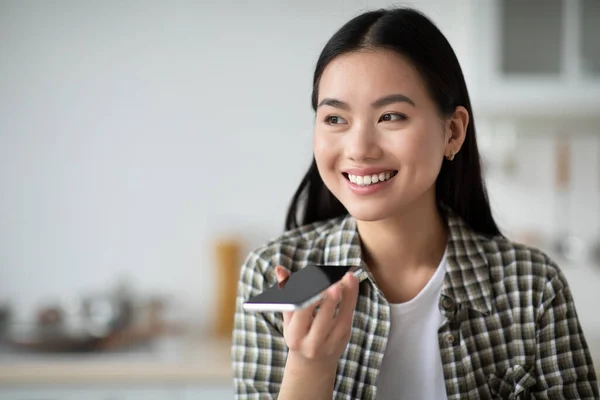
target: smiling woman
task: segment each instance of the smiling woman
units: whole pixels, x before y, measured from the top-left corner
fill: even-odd
[[[315,112],[313,161],[293,198],[286,221],[286,233],[249,254],[240,276],[232,353],[237,399],[398,399],[529,398],[598,399],[596,377],[568,283],[556,263],[540,251],[510,241],[500,233],[491,212],[481,172],[473,114],[461,67],[448,41],[430,20],[412,8],[369,11],[349,21],[328,41],[316,65],[312,101]],[[350,275],[328,289],[323,300],[306,309],[281,314],[244,312],[243,302],[311,263],[329,265],[361,265],[365,272],[357,278]]]

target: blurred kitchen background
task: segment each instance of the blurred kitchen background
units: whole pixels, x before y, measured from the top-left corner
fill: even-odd
[[[0,399],[174,399],[232,399],[228,338],[238,269],[248,251],[282,231],[286,207],[311,158],[313,112],[310,108],[311,76],[319,52],[334,31],[362,10],[393,5],[415,6],[429,15],[449,38],[462,64],[471,93],[493,210],[507,236],[543,249],[558,261],[569,280],[596,365],[600,369],[600,43],[600,0],[419,0],[399,2],[380,0],[61,1],[0,0]]]

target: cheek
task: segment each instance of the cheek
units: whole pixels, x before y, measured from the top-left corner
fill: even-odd
[[[418,165],[428,164],[437,165],[443,156],[443,147],[444,141],[443,133],[440,127],[432,126],[432,124],[423,123],[416,126],[404,135],[398,136],[397,148],[402,150],[401,158],[408,161],[412,164],[420,164]]]
[[[317,130],[315,130],[313,141],[313,150],[317,164],[323,166],[328,164],[334,161],[336,157],[336,151],[337,153],[335,142],[330,139],[327,135],[321,133]]]
[[[317,131],[315,131],[313,142],[313,149],[316,165],[320,175],[324,183],[332,192],[336,193],[337,177],[336,167],[339,159],[339,144],[336,140],[332,140],[330,135],[321,134]]]
[[[320,135],[318,131],[315,130],[313,137],[313,149],[315,153],[319,153],[323,150],[324,146],[324,141],[322,135]]]

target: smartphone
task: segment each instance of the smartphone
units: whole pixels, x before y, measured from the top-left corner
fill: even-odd
[[[326,265],[314,265],[309,265],[290,275],[286,280],[272,286],[261,293],[247,300],[243,306],[246,311],[293,311],[305,308],[319,300],[326,289],[342,279],[346,273],[351,272],[358,277],[363,271],[362,267],[358,266]]]

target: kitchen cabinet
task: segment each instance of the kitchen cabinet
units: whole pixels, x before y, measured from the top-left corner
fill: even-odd
[[[476,0],[471,0],[469,14],[464,23],[471,21],[469,39],[471,43],[468,61],[472,67],[471,91],[476,112],[490,116],[562,117],[596,116],[600,110],[600,47],[597,42],[600,37],[600,0]]]

